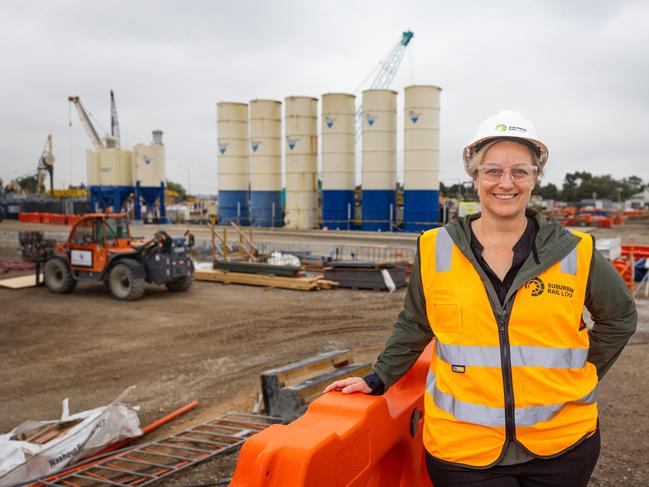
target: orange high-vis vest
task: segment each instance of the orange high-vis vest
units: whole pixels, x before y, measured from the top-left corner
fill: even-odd
[[[557,455],[595,432],[597,423],[596,393],[598,380],[595,366],[587,360],[589,345],[588,331],[581,320],[594,242],[588,235],[574,232],[581,240],[570,253],[519,288],[503,309],[499,303],[492,305],[480,275],[466,256],[460,251],[444,227],[425,232],[420,239],[420,265],[428,319],[436,340],[426,385],[424,444],[431,456],[444,461],[477,467],[489,466],[500,459],[508,435],[534,455],[544,457]]]

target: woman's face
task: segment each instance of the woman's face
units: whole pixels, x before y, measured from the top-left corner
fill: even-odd
[[[524,215],[525,209],[531,197],[531,192],[534,187],[536,178],[534,170],[532,154],[526,146],[512,141],[502,141],[488,148],[474,180],[475,185],[480,197],[481,212],[497,218],[516,218]]]

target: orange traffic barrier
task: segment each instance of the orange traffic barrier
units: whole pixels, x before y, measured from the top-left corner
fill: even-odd
[[[21,212],[19,214],[19,219],[18,217],[19,222],[29,222],[30,220],[30,215],[29,213]]]
[[[243,445],[230,487],[358,487],[362,486],[383,487],[432,487],[426,471],[422,435],[423,397],[426,377],[433,348],[431,343],[407,374],[381,397],[361,394],[344,395],[339,392],[331,392],[320,397],[311,404],[305,414],[288,425],[274,425],[250,438]]]

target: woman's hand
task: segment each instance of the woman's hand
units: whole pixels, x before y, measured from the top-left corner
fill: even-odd
[[[350,377],[345,379],[334,382],[324,389],[323,394],[331,391],[339,391],[345,394],[360,392],[363,393],[368,394],[373,391],[361,377]]]

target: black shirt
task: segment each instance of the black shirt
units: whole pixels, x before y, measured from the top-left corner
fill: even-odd
[[[503,306],[506,295],[512,284],[515,277],[523,264],[533,250],[537,228],[534,219],[528,216],[526,229],[521,237],[513,248],[514,253],[511,267],[507,273],[503,281],[497,276],[484,259],[482,255],[484,249],[483,245],[479,242],[471,227],[471,241],[470,246],[479,264],[489,278],[495,290],[501,304]]]

